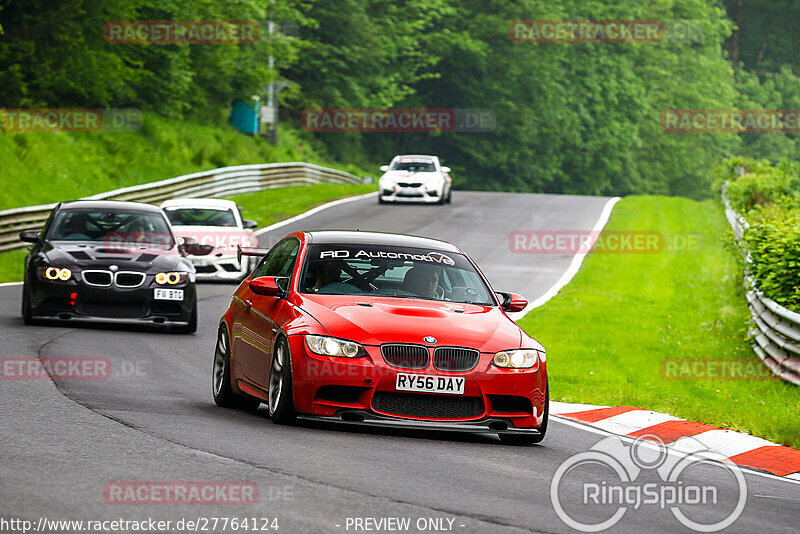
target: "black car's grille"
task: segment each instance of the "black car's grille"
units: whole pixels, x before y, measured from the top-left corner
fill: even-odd
[[[240,271],[238,267],[232,264],[221,264],[222,268],[227,272],[235,272]]]
[[[398,182],[398,186],[403,187],[410,187],[417,188],[422,186],[422,183],[414,183],[402,182]]]
[[[208,266],[196,266],[195,268],[197,273],[214,273],[217,271],[215,267],[214,266],[210,266],[206,265]]]
[[[477,365],[480,355],[479,351],[473,349],[444,347],[435,349],[433,357],[433,365],[437,370],[446,371],[467,371],[472,369]]]
[[[426,347],[417,345],[391,344],[381,346],[381,352],[384,359],[388,364],[397,367],[409,369],[423,369],[428,366],[429,356],[429,352]]]
[[[127,288],[134,288],[140,286],[144,282],[145,274],[138,272],[118,272],[115,277],[115,282],[118,287]]]
[[[144,317],[147,313],[147,309],[145,304],[95,301],[83,301],[79,300],[75,309],[80,314],[97,317],[114,318],[129,318]]]
[[[87,284],[97,286],[110,286],[112,281],[112,274],[110,271],[92,270],[86,270],[82,272],[83,279]]]
[[[484,411],[483,401],[481,397],[472,397],[426,394],[414,394],[387,392],[378,391],[373,395],[372,406],[374,410],[389,414],[417,417],[442,418],[473,418],[482,415]]]

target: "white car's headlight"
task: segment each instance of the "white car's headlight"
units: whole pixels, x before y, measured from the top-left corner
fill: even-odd
[[[518,349],[514,350],[503,351],[496,353],[493,359],[493,364],[498,367],[507,368],[526,369],[534,367],[538,367],[540,359],[538,351],[531,349]]]
[[[353,358],[366,356],[366,351],[360,344],[353,342],[325,336],[307,335],[305,337],[308,348],[314,353],[320,355]]]

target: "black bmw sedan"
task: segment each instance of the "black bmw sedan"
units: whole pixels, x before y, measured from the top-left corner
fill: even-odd
[[[184,256],[209,254],[211,247],[178,242],[165,215],[158,207],[134,202],[81,200],[61,203],[55,207],[42,230],[28,230],[20,233],[20,239],[33,244],[26,258],[22,302],[22,315],[26,324],[43,319],[59,321],[95,321],[144,325],[169,328],[184,333],[196,332],[197,325],[197,309],[194,267]]]

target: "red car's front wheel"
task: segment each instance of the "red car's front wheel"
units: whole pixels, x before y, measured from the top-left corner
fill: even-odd
[[[269,380],[269,412],[274,423],[281,424],[292,424],[296,418],[293,400],[291,364],[291,355],[289,345],[285,338],[281,337],[277,340]]]

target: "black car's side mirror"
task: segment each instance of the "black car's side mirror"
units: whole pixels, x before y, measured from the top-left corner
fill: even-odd
[[[41,241],[40,234],[40,230],[35,230],[25,230],[19,233],[19,239],[25,242],[32,243],[37,243]]]
[[[258,227],[258,223],[255,221],[247,219],[243,219],[242,222],[244,230],[245,229],[253,229]]]
[[[183,243],[178,246],[179,251],[182,255],[203,256],[210,254],[214,249],[214,245],[203,245],[195,243]]]

